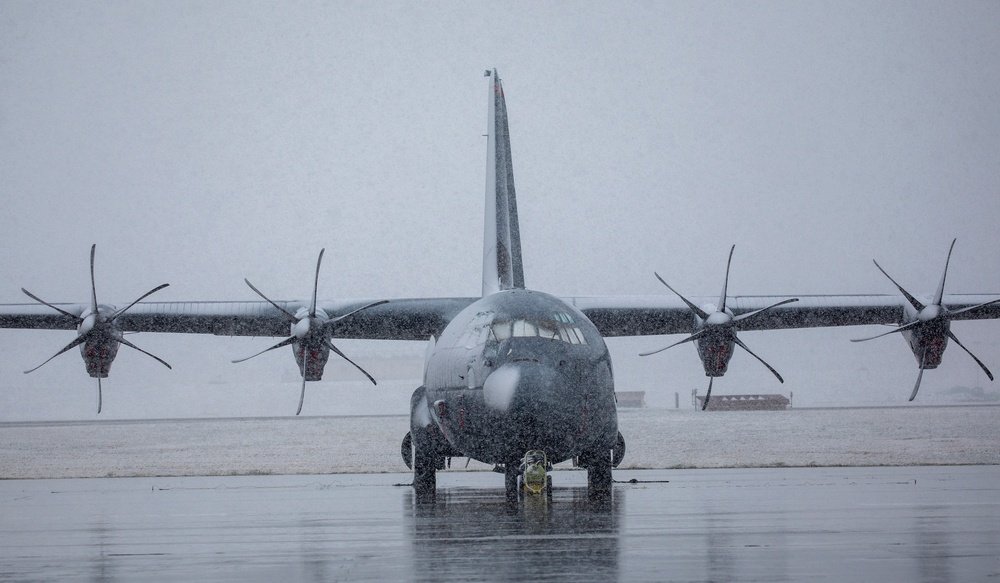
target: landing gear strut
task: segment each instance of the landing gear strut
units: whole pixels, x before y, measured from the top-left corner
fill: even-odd
[[[587,468],[588,482],[588,497],[593,501],[599,501],[610,500],[612,493],[612,458],[610,450],[602,450],[596,453],[580,456],[580,465]]]
[[[433,502],[436,497],[436,471],[439,464],[434,455],[430,455],[418,448],[414,451],[413,462],[413,485],[418,502]]]

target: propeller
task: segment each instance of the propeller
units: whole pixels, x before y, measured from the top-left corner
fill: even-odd
[[[766,307],[736,316],[727,307],[727,293],[729,273],[735,245],[732,245],[727,262],[726,274],[719,300],[715,306],[708,305],[699,307],[679,293],[654,271],[656,278],[681,299],[697,317],[696,331],[687,337],[663,348],[640,354],[640,356],[648,356],[688,342],[697,341],[698,352],[710,381],[702,409],[706,408],[710,399],[714,377],[722,376],[726,371],[732,352],[733,345],[739,346],[760,362],[783,384],[783,379],[777,371],[749,348],[744,342],[737,337],[737,329],[768,311],[779,306],[798,301],[798,297],[780,301]]]
[[[908,340],[920,370],[909,400],[915,399],[921,383],[923,372],[926,368],[936,368],[940,361],[948,340],[952,340],[968,354],[980,367],[990,380],[994,381],[994,376],[981,360],[962,344],[950,329],[950,322],[958,315],[1000,302],[1000,298],[951,312],[942,303],[946,278],[951,255],[957,239],[953,239],[947,256],[943,273],[931,304],[926,305],[908,292],[898,283],[874,260],[876,267],[892,282],[913,308],[915,315],[914,319],[901,325],[890,331],[870,337],[852,340],[852,342],[863,342],[896,333],[910,333]]]
[[[274,345],[248,357],[231,361],[235,363],[240,363],[270,351],[286,346],[292,345],[303,378],[299,402],[296,415],[300,414],[304,401],[305,385],[307,380],[319,380],[330,351],[341,357],[360,371],[376,386],[376,379],[334,345],[331,340],[333,330],[337,323],[361,311],[388,302],[383,300],[367,304],[333,319],[322,309],[317,307],[318,278],[325,249],[321,249],[317,262],[312,297],[309,309],[305,314],[301,309],[296,315],[269,298],[245,278],[246,284],[258,295],[287,317],[292,326],[292,335]],[[318,363],[320,370],[318,374],[311,371],[310,362],[309,356],[312,361]]]
[[[162,284],[148,291],[123,309],[115,310],[113,306],[100,306],[97,301],[95,271],[96,244],[92,244],[90,255],[91,295],[90,307],[78,315],[49,303],[22,287],[22,292],[35,301],[49,307],[72,320],[78,329],[78,335],[74,340],[39,365],[23,373],[28,374],[40,368],[58,356],[80,345],[84,345],[83,354],[90,375],[98,379],[98,414],[102,407],[102,388],[100,379],[107,376],[108,370],[117,353],[118,346],[122,344],[149,356],[168,368],[172,368],[166,361],[140,348],[126,339],[117,324],[117,319],[139,302],[154,293],[166,287],[170,284]]]

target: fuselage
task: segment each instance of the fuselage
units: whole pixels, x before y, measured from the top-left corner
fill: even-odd
[[[530,450],[543,450],[553,464],[589,452],[608,451],[617,438],[617,417],[610,354],[599,332],[583,313],[549,294],[514,288],[480,299],[458,314],[442,333],[429,357],[425,371],[426,402],[431,418],[456,452],[489,463],[513,463]]]

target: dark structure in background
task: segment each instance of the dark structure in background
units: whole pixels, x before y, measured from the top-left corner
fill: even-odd
[[[645,391],[615,391],[617,407],[642,408],[646,406],[644,398],[645,396]]]
[[[748,394],[744,395],[715,395],[709,402],[705,410],[713,411],[736,410],[785,410],[791,407],[791,398],[778,394]],[[695,406],[700,409],[705,406],[705,396],[695,395]]]

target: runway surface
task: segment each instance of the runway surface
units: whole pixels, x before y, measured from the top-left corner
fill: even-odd
[[[12,581],[674,581],[1000,581],[1000,466],[979,466],[637,470],[617,471],[612,501],[600,504],[587,501],[583,471],[556,471],[553,499],[529,498],[512,508],[504,502],[501,476],[488,472],[443,472],[436,503],[416,505],[407,474],[367,474],[30,480],[0,480],[0,579]]]
[[[57,421],[0,423],[0,479],[43,478],[178,476],[406,472],[399,446],[409,427],[409,416],[283,417],[263,418]],[[693,410],[619,409],[619,428],[628,444],[623,469],[831,466],[876,466],[1000,464],[1000,406],[954,406],[853,409],[795,409],[784,411],[707,412]],[[473,462],[470,468],[489,470],[490,466]],[[455,463],[464,467],[464,458]]]

